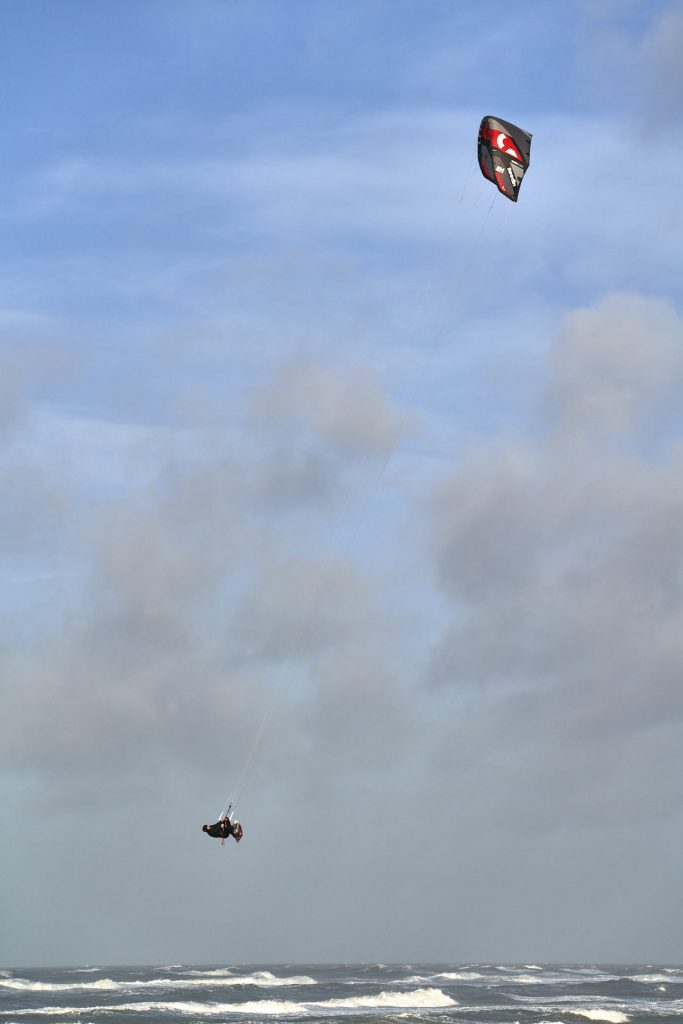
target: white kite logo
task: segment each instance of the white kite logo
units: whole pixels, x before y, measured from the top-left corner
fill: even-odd
[[[509,140],[507,135],[503,133],[499,133],[496,138],[496,146],[502,151],[510,155],[518,156],[518,152],[513,143]]]

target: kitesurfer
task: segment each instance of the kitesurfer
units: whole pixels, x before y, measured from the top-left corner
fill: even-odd
[[[212,825],[203,825],[202,830],[212,837],[221,839],[221,845],[223,845],[227,837],[232,836],[236,842],[240,841],[243,835],[243,830],[241,824],[237,821],[231,821],[228,815],[219,819],[219,821]]]

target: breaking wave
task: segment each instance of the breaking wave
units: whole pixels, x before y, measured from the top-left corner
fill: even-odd
[[[581,1016],[593,1021],[603,1021],[609,1024],[624,1024],[630,1019],[629,1016],[621,1011],[601,1009],[580,1009],[566,1010],[570,1014]]]
[[[252,986],[268,988],[291,986],[305,986],[318,984],[315,979],[306,975],[299,975],[279,977],[268,971],[264,970],[242,975],[235,975],[227,967],[207,970],[188,970],[185,977],[163,981],[166,986],[220,985],[235,986]]]
[[[122,988],[121,984],[108,978],[100,979],[96,981],[88,982],[59,983],[32,981],[20,978],[1,978],[0,983],[0,989],[28,992],[50,992],[87,991],[116,991]]]
[[[683,975],[675,976],[676,972],[669,972],[665,973],[645,974],[634,975],[631,980],[643,983],[663,983],[661,982],[672,983],[683,982]]]
[[[282,1000],[254,1000],[234,1004],[167,1001],[149,1001],[102,1006],[74,1007],[45,1007],[37,1009],[11,1011],[11,1016],[41,1015],[52,1016],[87,1015],[105,1011],[135,1013],[173,1012],[196,1017],[236,1014],[249,1014],[271,1016],[306,1016],[317,1011],[363,1009],[367,1010],[398,1009],[437,1009],[457,1005],[456,1001],[437,989],[420,989],[403,993],[385,991],[372,995],[343,999],[335,999],[319,1002],[298,1002]]]
[[[426,975],[414,975],[401,979],[400,983],[406,985],[432,985],[438,982],[447,982],[470,981],[483,980],[485,976],[475,972],[463,971],[465,972],[442,972]]]
[[[396,1008],[425,1009],[440,1008],[457,1005],[457,1001],[447,995],[437,988],[426,988],[405,992],[385,991],[372,995],[329,1000],[323,1003],[307,1004],[322,1009],[349,1009]]]
[[[263,988],[297,987],[315,985],[315,979],[305,975],[280,978],[268,971],[261,971],[245,975],[231,975],[216,971],[217,972],[193,972],[196,976],[181,978],[160,978],[144,980],[128,980],[116,981],[110,978],[105,978],[94,981],[68,982],[64,983],[31,981],[20,978],[0,978],[0,989],[29,992],[55,992],[53,993],[100,991],[125,992],[149,990],[188,989],[192,988],[253,986]]]

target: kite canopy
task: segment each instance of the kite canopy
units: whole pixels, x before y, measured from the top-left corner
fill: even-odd
[[[504,120],[486,115],[481,122],[478,139],[478,157],[479,165],[484,176],[495,184],[500,192],[511,200],[516,202],[523,177],[529,165],[530,157],[531,134]]]

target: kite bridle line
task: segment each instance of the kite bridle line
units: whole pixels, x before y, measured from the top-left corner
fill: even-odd
[[[458,301],[474,267],[477,254],[496,202],[498,193],[496,190],[480,228],[463,263],[454,283],[446,284],[438,291],[444,295],[452,294],[454,298],[437,329],[425,349],[424,368],[428,368],[440,346],[451,316],[454,303]],[[254,735],[251,746],[244,761],[231,797],[224,805],[220,817],[236,811],[244,781],[269,728],[283,705],[286,694],[283,679],[271,687],[271,696]],[[417,396],[425,381],[416,380],[406,410],[400,418],[395,437],[381,458],[373,487],[364,504],[364,513],[357,522],[350,539],[352,546],[366,523],[371,510],[382,488],[387,469],[396,451],[414,407]],[[304,632],[313,610],[321,595],[332,570],[329,566],[322,570],[310,591],[308,599],[282,657],[289,661],[300,650]],[[360,496],[349,490],[340,510],[340,518],[344,521],[351,503]],[[458,202],[462,202],[476,167],[476,163],[471,168]],[[416,317],[423,311],[430,297],[424,292],[416,313]],[[378,428],[375,428],[375,440],[379,443]]]

